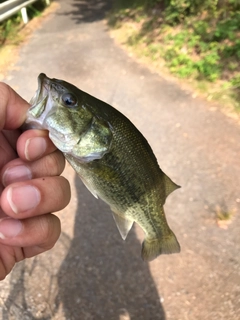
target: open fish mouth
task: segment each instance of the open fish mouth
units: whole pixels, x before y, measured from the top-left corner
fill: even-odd
[[[49,80],[45,74],[41,73],[38,77],[38,88],[35,94],[30,101],[30,103],[31,107],[29,109],[27,113],[27,118],[26,122],[27,126],[28,129],[32,128],[39,129],[43,129],[44,126],[43,126],[45,119],[48,114],[47,110],[46,110],[48,98],[50,93],[50,85]]]
[[[30,103],[31,106],[29,110],[30,110],[36,107],[36,105],[39,105],[40,103],[41,108],[39,109],[42,109],[42,107],[44,112],[44,108],[49,92],[49,86],[48,79],[45,74],[41,73],[38,77],[38,88],[34,96],[31,98]]]
[[[49,131],[50,138],[57,147],[64,152],[69,151],[75,143],[74,134],[68,133],[64,130],[62,132],[60,127],[56,128],[55,126],[56,124],[51,116],[55,113],[57,108],[55,99],[58,100],[57,97],[58,93],[57,89],[61,90],[60,80],[48,78],[43,72],[38,77],[38,87],[34,95],[30,101],[30,107],[27,112],[27,118],[23,127],[23,130],[32,129],[44,129]]]

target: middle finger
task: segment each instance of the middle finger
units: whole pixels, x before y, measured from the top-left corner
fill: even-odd
[[[47,177],[36,179],[31,180],[27,182],[22,182],[14,183],[4,189],[1,198],[1,206],[4,212],[9,216],[16,218],[23,219],[44,214],[48,212],[55,212],[60,210],[66,207],[70,200],[70,189],[69,182],[65,178],[56,176],[57,177]]]
[[[65,165],[65,160],[63,155],[60,151],[56,150],[56,151],[49,154],[40,159],[31,162],[25,161],[19,158],[13,160],[6,164],[3,168],[0,174],[0,178],[2,183],[5,187],[12,183],[16,182],[29,180],[42,177],[51,176],[56,176],[61,174],[64,169]]]

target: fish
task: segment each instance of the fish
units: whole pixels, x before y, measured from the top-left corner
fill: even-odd
[[[142,245],[141,256],[144,261],[150,261],[162,254],[180,253],[180,245],[175,235],[168,225],[163,206],[168,195],[179,187],[160,169],[156,158],[147,140],[128,118],[112,106],[79,89],[66,81],[48,78],[45,74],[41,73],[38,77],[38,88],[30,103],[30,107],[27,112],[26,125],[30,128],[49,130],[49,137],[58,149],[63,152],[66,159],[80,177],[85,185],[94,196],[101,199],[110,206],[115,221],[121,237],[125,240],[135,221],[146,234]]]

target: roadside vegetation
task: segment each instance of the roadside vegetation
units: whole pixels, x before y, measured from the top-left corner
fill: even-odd
[[[25,25],[22,20],[20,12],[16,14],[8,19],[0,23],[0,81],[4,80],[8,73],[8,71],[14,68],[14,62],[17,61],[19,49],[21,44],[27,39],[36,28],[40,25],[41,19],[43,19],[45,15],[55,8],[56,6],[52,5],[47,9],[45,11],[46,5],[46,1],[40,0],[27,7],[27,11],[28,17],[31,21]],[[0,0],[0,4],[1,3],[5,2]],[[36,17],[41,17],[40,19]]]
[[[240,0],[116,0],[112,11],[108,17],[108,24],[114,29],[120,31],[116,33],[116,37],[122,42],[132,48],[138,55],[147,57],[148,61],[162,66],[164,61],[164,65],[174,75],[190,82],[210,100],[217,100],[229,106],[233,106],[240,113]]]
[[[22,28],[23,30],[24,24],[22,20],[21,13],[19,12],[8,19],[0,23],[0,50],[3,46],[8,45],[17,45],[23,40],[23,36],[20,32]],[[45,1],[40,0],[27,7],[27,12],[29,19],[30,20],[35,17],[41,15],[41,13],[45,8],[46,6]],[[0,1],[0,3],[6,2],[4,1]]]

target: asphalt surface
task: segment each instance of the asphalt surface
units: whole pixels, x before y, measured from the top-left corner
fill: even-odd
[[[18,264],[10,275],[0,283],[0,314],[3,320],[17,319],[120,320],[223,320],[240,320],[240,169],[239,159],[240,149],[240,127],[235,120],[226,116],[216,108],[205,101],[192,97],[191,92],[182,90],[178,85],[148,70],[146,66],[141,65],[115,44],[109,35],[104,19],[105,12],[111,7],[108,1],[61,0],[59,9],[50,15],[22,48],[15,69],[8,74],[5,81],[15,88],[23,97],[29,100],[37,88],[37,76],[42,71],[49,76],[69,81],[85,91],[111,104],[131,119],[149,141],[164,172],[182,187],[168,197],[165,208],[169,224],[177,236],[182,248],[181,254],[160,257],[149,264],[142,262],[140,255],[143,233],[136,225],[125,242],[121,239],[107,205],[93,197],[68,165],[64,173],[72,185],[72,201],[66,209],[59,213],[62,223],[62,234],[57,244],[51,251]],[[221,229],[216,221],[217,210],[235,212],[232,223]]]

